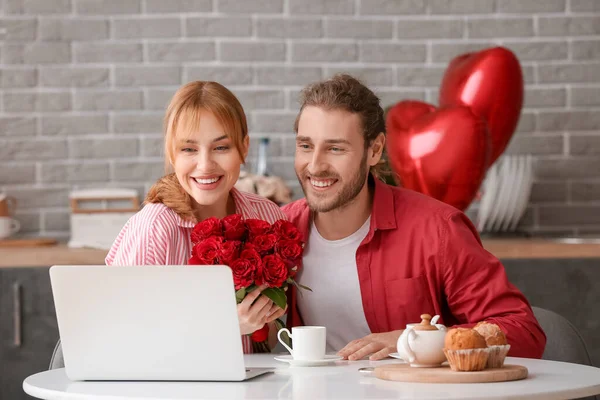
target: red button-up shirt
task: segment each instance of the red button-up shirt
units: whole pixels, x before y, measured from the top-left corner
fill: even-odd
[[[541,358],[547,338],[538,323],[526,298],[508,280],[503,266],[498,259],[483,248],[478,233],[469,219],[456,208],[410,190],[389,186],[375,179],[372,212],[369,232],[357,250],[356,259],[362,301],[366,319],[372,333],[404,329],[408,323],[419,322],[421,313],[440,314],[440,322],[448,326],[470,327],[482,320],[498,324],[505,333],[511,347],[509,355],[518,357]],[[301,230],[307,241],[311,222],[311,213],[304,198],[285,206],[283,210],[291,221]],[[297,306],[295,289],[289,292],[289,305],[288,326],[303,325]],[[332,290],[345,290],[336,286],[335,282],[331,282]]]

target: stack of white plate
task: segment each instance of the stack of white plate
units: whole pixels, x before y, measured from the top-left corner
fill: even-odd
[[[476,225],[479,232],[511,232],[515,230],[527,207],[533,181],[532,155],[507,155],[500,158],[488,171],[482,187],[482,195],[478,212]]]

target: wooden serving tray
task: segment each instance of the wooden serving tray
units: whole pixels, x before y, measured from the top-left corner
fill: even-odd
[[[475,371],[471,372],[467,371],[456,372],[451,370],[449,366],[444,366],[436,368],[421,368],[411,367],[407,364],[392,364],[374,368],[374,374],[377,378],[385,380],[407,382],[432,383],[482,383],[511,381],[525,379],[528,375],[528,371],[526,367],[518,365],[505,365],[501,368],[491,369],[485,369],[481,371]]]

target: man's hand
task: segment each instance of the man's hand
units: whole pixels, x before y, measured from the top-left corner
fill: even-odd
[[[339,355],[348,360],[353,361],[362,359],[368,355],[370,360],[380,360],[386,358],[391,353],[395,352],[397,349],[397,342],[403,330],[390,331],[392,332],[370,334],[363,338],[355,340],[351,342],[338,352]]]

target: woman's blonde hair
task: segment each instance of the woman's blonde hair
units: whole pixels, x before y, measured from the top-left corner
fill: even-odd
[[[248,135],[247,120],[242,106],[233,93],[219,83],[203,81],[194,81],[183,86],[174,95],[167,109],[164,121],[164,131],[165,169],[167,174],[153,185],[146,196],[145,203],[162,203],[177,213],[182,219],[197,222],[191,197],[181,186],[172,169],[175,157],[176,144],[177,138],[188,137],[197,132],[201,111],[209,111],[216,117],[238,152],[243,163],[245,156],[245,142]]]
[[[176,141],[181,135],[190,136],[198,130],[200,115],[202,111],[209,111],[215,116],[239,153],[240,157],[244,162],[245,147],[244,143],[248,134],[247,121],[242,105],[232,92],[219,83],[206,81],[194,81],[183,86],[175,93],[167,109],[164,120],[165,144],[165,164],[166,172],[172,172],[171,166],[174,161],[175,155]]]

